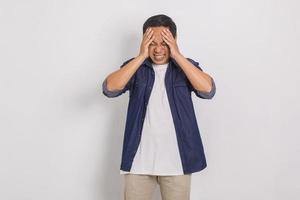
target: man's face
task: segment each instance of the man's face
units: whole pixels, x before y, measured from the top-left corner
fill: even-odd
[[[153,29],[153,34],[155,37],[155,38],[151,44],[149,46],[149,55],[151,59],[154,64],[165,64],[169,62],[170,54],[170,50],[168,46],[164,41],[161,34],[162,30],[167,27],[159,26],[161,27],[151,27],[152,31]]]

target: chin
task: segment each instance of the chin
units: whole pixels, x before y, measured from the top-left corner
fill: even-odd
[[[160,61],[153,59],[155,58],[151,58],[152,62],[155,64],[165,64],[169,62],[169,57],[168,59],[158,60]]]

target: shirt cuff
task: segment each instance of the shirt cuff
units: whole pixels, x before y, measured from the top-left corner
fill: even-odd
[[[104,95],[108,97],[116,97],[122,94],[123,92],[123,90],[115,90],[111,91],[107,89],[107,79],[105,79],[102,84],[102,90]]]
[[[197,96],[204,99],[212,99],[216,92],[216,88],[215,83],[213,79],[214,78],[211,78],[212,84],[212,88],[210,92],[202,92],[204,91],[195,90],[195,92],[196,96]]]

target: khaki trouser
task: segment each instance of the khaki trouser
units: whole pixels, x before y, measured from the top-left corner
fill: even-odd
[[[162,176],[148,175],[128,174],[124,174],[124,200],[151,200],[157,184],[160,186],[160,190],[162,198],[162,200],[189,200],[190,198],[191,178],[191,174],[171,176]]]

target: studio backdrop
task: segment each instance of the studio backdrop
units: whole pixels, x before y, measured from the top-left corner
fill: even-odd
[[[119,174],[126,115],[129,96],[128,92],[116,98],[108,98],[102,94],[101,83],[108,74],[118,69],[124,61],[138,55],[142,36],[142,25],[148,17],[158,14],[166,14],[174,20],[178,29],[178,45],[182,54],[203,64],[203,70],[214,78],[217,89],[216,95],[210,100],[201,99],[192,94],[197,119],[207,159],[207,168],[192,175],[191,200],[300,200],[300,176],[299,141],[300,103],[299,87],[300,62],[298,56],[300,51],[299,0],[275,0],[157,1],[137,1],[55,0],[51,1],[43,0],[1,0],[0,5],[0,67],[0,120],[0,200],[115,200],[123,198],[123,177]],[[160,200],[158,187],[154,199]]]

